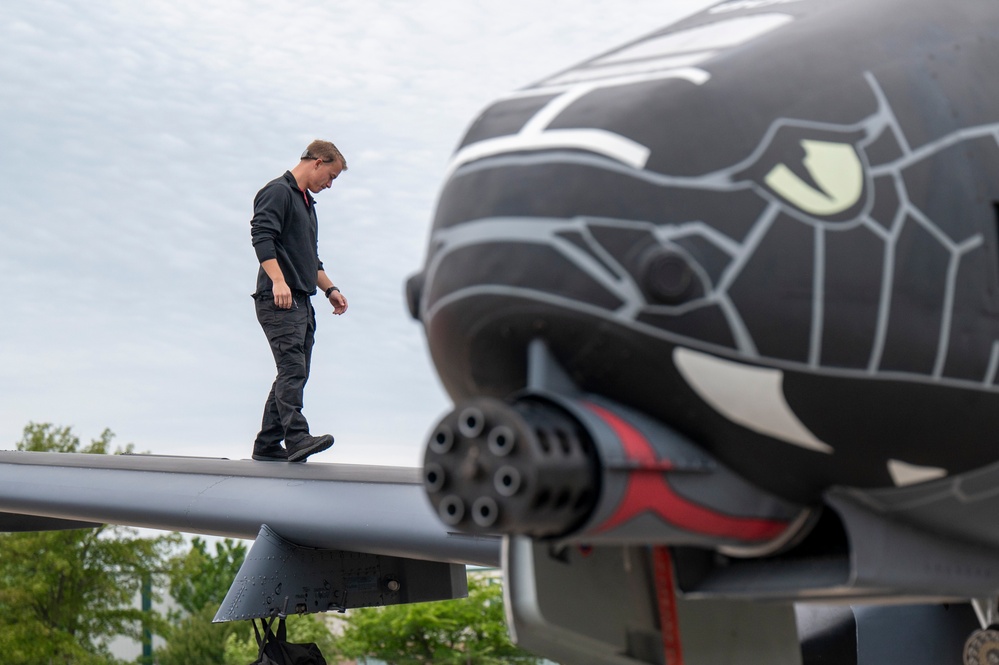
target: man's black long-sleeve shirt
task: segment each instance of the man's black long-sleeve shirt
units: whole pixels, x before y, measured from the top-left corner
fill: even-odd
[[[289,170],[282,176],[271,181],[258,192],[254,201],[254,213],[251,223],[251,237],[258,261],[262,263],[269,259],[277,259],[288,286],[294,291],[312,294],[316,292],[318,271],[324,268],[318,255],[317,224],[314,199],[309,192],[300,190],[294,177]],[[255,296],[272,292],[273,283],[261,266],[258,272]]]

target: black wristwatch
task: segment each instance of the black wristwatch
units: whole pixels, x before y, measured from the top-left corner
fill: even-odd
[[[325,290],[325,297],[328,299],[333,291],[340,291],[339,288],[334,285]]]

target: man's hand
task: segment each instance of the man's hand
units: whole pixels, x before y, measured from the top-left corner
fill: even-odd
[[[286,282],[280,281],[282,282],[274,282],[272,290],[275,306],[281,309],[291,309],[293,300],[292,297],[292,292]]]
[[[346,299],[341,292],[337,290],[334,290],[330,292],[329,300],[334,309],[333,308],[333,313],[337,315],[343,314],[347,309],[348,305]]]
[[[267,259],[260,264],[262,268],[270,279],[272,283],[272,292],[275,306],[281,309],[290,309],[293,303],[291,290],[287,283],[277,260],[275,259]]]

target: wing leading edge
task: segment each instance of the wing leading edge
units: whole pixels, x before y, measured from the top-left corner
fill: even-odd
[[[407,468],[314,463],[303,465],[206,458],[0,451],[0,509],[12,525],[50,529],[51,525],[84,526],[106,523],[255,540],[263,524],[299,546],[459,564],[499,565],[499,538],[470,536],[446,530],[423,495],[419,470]]]

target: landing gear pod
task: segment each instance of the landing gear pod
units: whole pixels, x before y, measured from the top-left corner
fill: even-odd
[[[614,543],[692,545],[756,555],[778,550],[798,532],[809,512],[752,486],[675,431],[643,415],[594,395],[567,396],[543,391],[527,391],[508,401],[480,397],[461,403],[435,426],[426,448],[424,485],[430,499],[444,523],[468,532],[519,535],[589,544]]]

